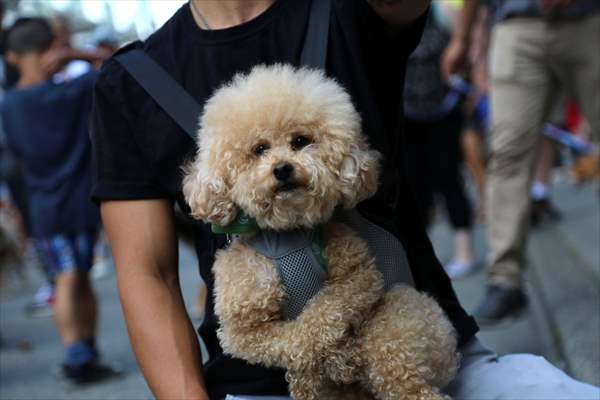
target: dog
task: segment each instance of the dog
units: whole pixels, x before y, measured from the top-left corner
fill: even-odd
[[[361,120],[347,92],[336,82],[319,71],[285,65],[256,66],[249,73],[236,75],[233,80],[216,91],[206,104],[200,120],[197,155],[184,169],[183,191],[193,217],[222,227],[230,225],[241,213],[255,220],[260,231],[280,233],[322,227],[327,275],[326,283],[306,304],[299,315],[292,319],[284,318],[282,307],[288,295],[273,261],[250,246],[251,234],[237,236],[226,249],[217,252],[213,270],[215,281],[215,312],[221,322],[217,334],[225,352],[254,364],[285,368],[291,396],[295,399],[378,399],[427,400],[447,398],[441,391],[455,376],[459,361],[456,333],[440,307],[432,298],[410,287],[398,285],[387,291],[366,242],[347,226],[331,219],[337,207],[351,208],[377,191],[380,154],[370,148],[361,130]]]

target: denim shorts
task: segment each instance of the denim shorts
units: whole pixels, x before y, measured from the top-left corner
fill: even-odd
[[[34,245],[41,262],[47,273],[50,280],[54,280],[59,274],[76,270],[87,275],[92,266],[94,253],[94,248],[97,235],[97,231],[86,231],[72,234],[59,234],[43,238],[37,238],[33,240]]]

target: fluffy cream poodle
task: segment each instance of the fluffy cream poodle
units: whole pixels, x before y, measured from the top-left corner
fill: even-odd
[[[377,190],[379,153],[370,149],[361,131],[361,120],[349,97],[341,86],[318,71],[276,65],[255,67],[250,73],[238,75],[209,99],[202,114],[199,135],[199,149],[196,159],[185,168],[184,193],[194,217],[221,226],[229,225],[240,211],[255,219],[260,229],[278,231],[309,229],[324,224],[324,249],[327,261],[327,280],[325,285],[306,305],[297,319],[284,320],[281,309],[286,295],[275,264],[249,246],[247,236],[236,237],[227,249],[218,251],[213,269],[215,280],[215,311],[220,321],[218,336],[225,352],[252,363],[285,368],[293,399],[376,399],[427,400],[444,398],[440,391],[455,375],[458,363],[456,333],[440,307],[433,299],[406,286],[396,286],[385,293],[382,277],[365,242],[347,226],[330,221],[336,206],[351,208]]]

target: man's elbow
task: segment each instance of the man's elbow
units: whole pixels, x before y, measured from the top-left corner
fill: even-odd
[[[431,0],[367,0],[379,16],[392,27],[400,28],[409,25],[423,14],[429,6]]]

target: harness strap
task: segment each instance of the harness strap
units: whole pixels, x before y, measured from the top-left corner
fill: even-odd
[[[141,49],[135,49],[116,56],[115,58],[129,73],[138,83],[158,104],[183,130],[183,131],[195,141],[198,129],[198,118],[202,110],[200,104],[161,66]]]
[[[331,0],[312,0],[310,14],[307,31],[301,56],[301,65],[317,69],[325,69],[326,65],[327,48],[329,31]]]

